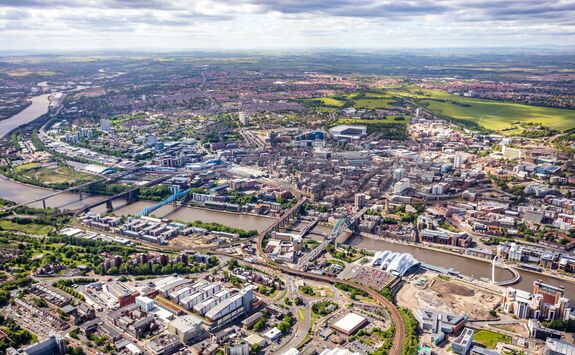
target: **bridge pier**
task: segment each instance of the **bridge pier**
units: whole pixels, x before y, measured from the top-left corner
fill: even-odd
[[[109,198],[106,202],[106,209],[108,213],[112,212],[113,210],[112,200],[110,199]]]
[[[82,190],[78,190],[79,192],[79,199],[82,200],[83,200],[83,197]]]
[[[46,200],[44,199],[42,200],[43,208],[44,209],[46,209]]]

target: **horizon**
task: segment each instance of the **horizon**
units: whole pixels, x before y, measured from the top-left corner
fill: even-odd
[[[76,52],[91,51],[154,51],[167,52],[182,51],[307,50],[328,49],[371,50],[455,48],[575,47],[575,0],[517,0],[495,1],[491,0],[425,1],[338,0],[329,2],[290,0],[277,1],[261,0],[212,0],[190,1],[158,0],[149,1],[129,0],[81,1],[77,0],[0,0],[0,45],[4,51]]]

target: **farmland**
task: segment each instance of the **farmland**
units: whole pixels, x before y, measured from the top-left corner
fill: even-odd
[[[536,123],[548,128],[562,131],[575,128],[575,110],[562,109],[511,103],[478,99],[454,95],[440,91],[434,90],[417,89],[412,87],[407,87],[402,89],[394,89],[389,91],[389,95],[401,97],[414,102],[430,111],[431,113],[453,119],[465,125],[476,126],[489,130],[503,133],[509,135],[518,123]]]

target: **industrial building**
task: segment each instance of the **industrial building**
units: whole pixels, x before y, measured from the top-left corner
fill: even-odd
[[[191,340],[199,337],[202,332],[202,327],[203,321],[195,315],[185,315],[180,317],[168,323],[168,331],[173,334],[177,336],[182,343],[186,344]]]
[[[368,322],[367,318],[357,314],[353,313],[349,313],[331,325],[333,329],[348,336],[353,335],[357,331],[366,325]]]

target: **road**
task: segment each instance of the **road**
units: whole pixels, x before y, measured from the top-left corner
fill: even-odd
[[[398,310],[396,306],[376,291],[368,287],[349,280],[342,280],[335,277],[314,274],[303,271],[292,269],[288,267],[276,264],[263,250],[263,242],[266,232],[259,234],[257,241],[257,254],[261,260],[254,263],[272,268],[284,274],[290,275],[322,282],[332,284],[338,283],[347,285],[361,290],[369,294],[376,302],[385,307],[390,315],[392,322],[395,327],[395,333],[392,347],[389,352],[390,355],[401,355],[405,341],[405,326]],[[230,256],[238,259],[243,260],[236,256]]]
[[[298,315],[301,310],[301,306],[297,306],[293,302],[291,308],[294,319],[297,323],[295,328],[292,332],[288,341],[282,346],[277,349],[277,353],[282,353],[291,348],[297,348],[299,344],[301,344],[309,333],[309,331],[311,324],[311,304],[310,300],[304,297],[300,297],[303,298],[305,303],[303,308],[304,310],[304,317],[303,322],[300,320]],[[288,276],[286,286],[288,296],[292,301],[299,296],[297,282],[296,278],[292,276]]]

